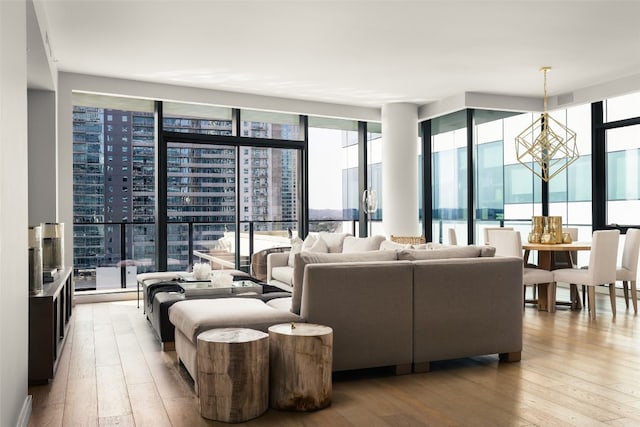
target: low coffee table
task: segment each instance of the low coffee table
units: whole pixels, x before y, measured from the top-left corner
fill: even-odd
[[[184,292],[185,299],[201,297],[207,297],[212,298],[230,296],[236,296],[249,293],[262,294],[263,291],[261,283],[250,280],[238,280],[232,282],[228,285],[220,285],[212,283],[212,281],[188,281],[178,282],[178,286],[182,288]]]
[[[215,289],[206,286],[211,283],[195,282],[173,281],[151,285],[160,287],[158,292],[150,296],[146,313],[152,327],[161,343],[163,350],[169,351],[174,349],[175,333],[174,325],[169,321],[168,314],[169,307],[179,300],[191,299],[227,298],[231,297],[252,298],[260,299],[265,302],[275,298],[291,297],[291,293],[252,278],[248,277],[237,277],[236,282],[244,282],[224,289]]]

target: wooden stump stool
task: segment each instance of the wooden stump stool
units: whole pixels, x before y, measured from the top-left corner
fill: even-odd
[[[272,408],[296,411],[307,411],[321,409],[330,405],[332,392],[332,346],[333,340],[332,329],[326,326],[302,323],[292,324],[288,323],[271,326],[268,330],[270,343],[270,403]]]
[[[197,336],[197,344],[199,399],[201,416],[209,419],[227,422],[242,422],[257,417],[268,409],[269,343],[267,334],[256,330],[239,328],[209,329]]]

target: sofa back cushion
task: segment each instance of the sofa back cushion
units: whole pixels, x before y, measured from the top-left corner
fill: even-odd
[[[427,250],[417,249],[405,249],[398,251],[398,260],[404,260],[414,261],[419,260],[429,260],[444,259],[461,258],[492,257],[495,253],[495,248],[488,246],[471,245],[467,246],[458,246],[440,249]]]
[[[359,252],[374,251],[379,250],[382,242],[386,240],[386,237],[381,235],[374,235],[374,236],[363,238],[351,236],[346,236],[343,243],[342,253],[350,253]]]
[[[302,252],[295,255],[293,279],[292,304],[291,311],[296,314],[300,314],[300,308],[305,265],[309,264],[345,262],[389,261],[393,261],[397,260],[397,255],[395,251],[371,251],[369,252],[357,252],[344,254],[340,253],[324,253]]]
[[[406,249],[412,249],[412,246],[407,244],[403,244],[394,242],[390,240],[385,240],[380,243],[379,250],[388,250],[392,251]]]

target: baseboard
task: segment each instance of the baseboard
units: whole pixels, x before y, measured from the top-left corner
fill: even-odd
[[[32,395],[27,395],[24,402],[18,418],[17,427],[28,427],[29,421],[32,411]]]
[[[119,291],[113,292],[95,291],[75,292],[74,297],[74,303],[89,303],[106,302],[117,301],[134,300],[138,298],[138,295],[135,289],[133,290]],[[141,305],[142,303],[142,295],[140,292],[139,296]]]

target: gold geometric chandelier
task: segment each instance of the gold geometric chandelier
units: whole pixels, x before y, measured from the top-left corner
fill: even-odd
[[[544,73],[544,111],[541,116],[515,138],[517,160],[546,182],[547,182],[565,169],[579,157],[576,141],[576,133],[550,116],[547,111],[547,73],[552,67],[543,67],[539,70]],[[538,165],[539,169],[532,166],[532,162]]]

